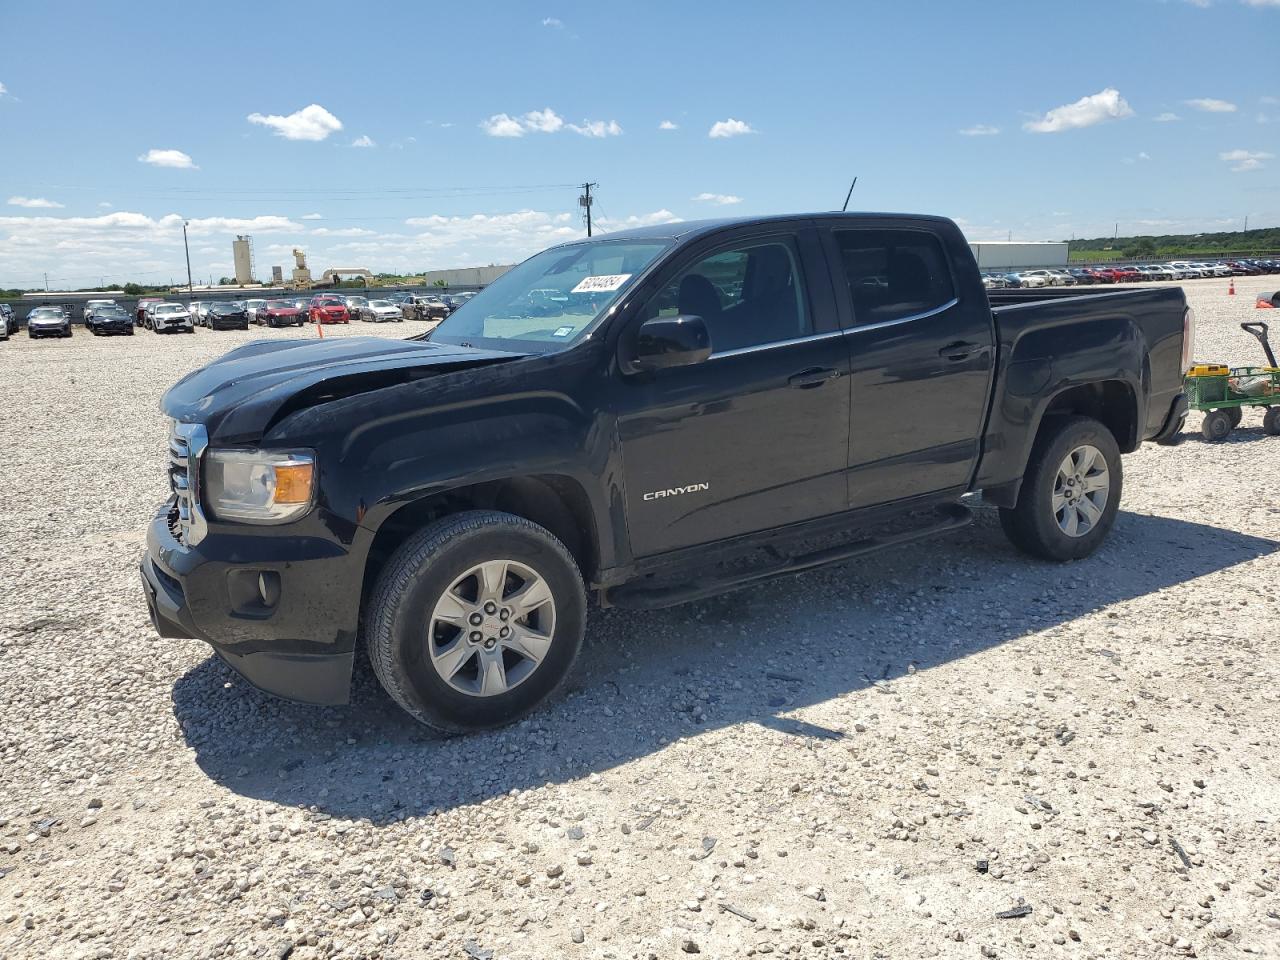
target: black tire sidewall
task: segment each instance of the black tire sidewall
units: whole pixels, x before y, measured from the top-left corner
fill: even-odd
[[[383,574],[401,582],[401,586],[374,592],[387,600],[383,608],[370,614],[370,630],[385,637],[384,669],[391,669],[397,690],[388,691],[422,721],[438,729],[452,732],[490,728],[518,720],[551,696],[568,676],[580,649],[585,628],[585,598],[579,574],[566,550],[547,532],[517,517],[505,522],[500,514],[486,514],[491,520],[480,528],[463,529],[428,554],[413,550],[401,560],[410,564],[407,570],[393,558]],[[508,693],[493,697],[473,697],[454,690],[442,679],[431,664],[427,648],[427,632],[434,605],[449,586],[472,566],[492,559],[509,559],[529,566],[546,580],[556,601],[556,624],[550,651],[534,673]]]

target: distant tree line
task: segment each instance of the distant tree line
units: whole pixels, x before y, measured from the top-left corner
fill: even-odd
[[[1214,256],[1227,251],[1280,251],[1280,226],[1256,230],[1176,235],[1144,235],[1114,238],[1110,237],[1071,240],[1070,247],[1072,259],[1103,259],[1106,255],[1130,258],[1154,257],[1169,258],[1180,256]]]

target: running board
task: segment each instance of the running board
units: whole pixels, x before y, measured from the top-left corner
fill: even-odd
[[[708,578],[663,586],[641,582],[620,586],[609,591],[606,598],[609,605],[634,609],[659,609],[697,600],[738,589],[761,581],[800,573],[833,563],[837,563],[885,549],[936,536],[967,526],[973,519],[972,511],[960,504],[950,504],[935,511],[937,519],[933,523],[896,533],[885,533],[786,558],[779,563],[733,572],[722,577]]]

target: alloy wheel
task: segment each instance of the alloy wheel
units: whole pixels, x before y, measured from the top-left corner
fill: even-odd
[[[1105,457],[1096,447],[1086,444],[1075,448],[1061,461],[1055,480],[1052,498],[1052,507],[1057,524],[1064,534],[1074,538],[1082,537],[1089,533],[1102,518],[1108,500],[1111,484],[1109,471]]]
[[[493,559],[476,565],[458,577],[436,602],[428,626],[427,639],[429,658],[438,675],[452,688],[469,696],[490,697],[506,693],[530,677],[546,656],[553,642],[556,614],[555,598],[546,580],[529,566],[512,560]]]

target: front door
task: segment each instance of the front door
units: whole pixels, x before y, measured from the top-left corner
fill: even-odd
[[[836,320],[830,286],[812,231],[803,243],[792,233],[740,238],[695,254],[692,263],[676,271],[632,321],[679,314],[702,316],[710,333],[713,354],[703,363],[643,375],[618,375],[618,428],[622,451],[628,529],[633,555],[641,557],[844,511],[849,428],[848,355]]]

